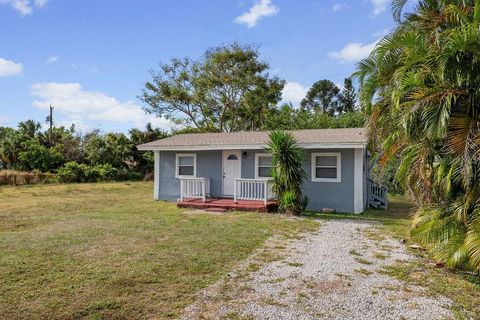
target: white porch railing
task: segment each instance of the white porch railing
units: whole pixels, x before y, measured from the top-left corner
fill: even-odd
[[[250,200],[263,201],[266,206],[269,199],[273,199],[274,195],[271,189],[271,181],[262,179],[248,179],[236,178],[234,184],[234,202],[237,202],[237,200]]]
[[[210,193],[210,178],[180,178],[180,201],[182,201],[186,198],[195,199],[201,199],[205,202],[206,198]]]

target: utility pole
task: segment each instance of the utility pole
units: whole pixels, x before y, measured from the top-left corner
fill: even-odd
[[[50,105],[49,108],[49,116],[47,116],[46,120],[47,124],[48,122],[50,127],[49,130],[49,137],[50,147],[53,147],[53,109],[55,108]]]

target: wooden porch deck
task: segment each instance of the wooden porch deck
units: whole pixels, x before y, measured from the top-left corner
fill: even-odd
[[[243,200],[239,200],[238,199],[236,203],[232,198],[207,198],[205,202],[200,198],[195,198],[191,199],[185,199],[182,201],[177,202],[177,207],[182,208],[210,209],[225,210],[249,211],[268,212],[274,211],[277,204],[277,202],[273,200],[268,201],[266,205],[263,201]]]

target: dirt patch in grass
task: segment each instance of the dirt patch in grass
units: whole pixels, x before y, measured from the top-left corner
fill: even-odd
[[[251,213],[232,213],[217,215],[201,213],[192,214],[176,208],[172,203],[151,201],[152,183],[100,183],[96,184],[44,185],[16,187],[0,187],[0,295],[1,317],[9,319],[80,319],[100,319],[177,318],[183,307],[191,303],[196,292],[213,283],[257,249],[263,246],[268,238],[275,236],[287,239],[317,228],[318,223],[307,219],[288,219],[279,215]],[[275,257],[263,256],[266,261]]]

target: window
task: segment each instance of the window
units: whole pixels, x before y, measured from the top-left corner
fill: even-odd
[[[312,177],[312,181],[317,182],[341,182],[341,153],[312,153],[311,166],[312,164],[311,173]]]
[[[196,175],[196,154],[176,154],[176,177],[195,177]]]
[[[255,156],[255,179],[260,179],[264,178],[267,179],[271,177],[272,163],[272,157],[270,154],[266,153],[256,153]]]

